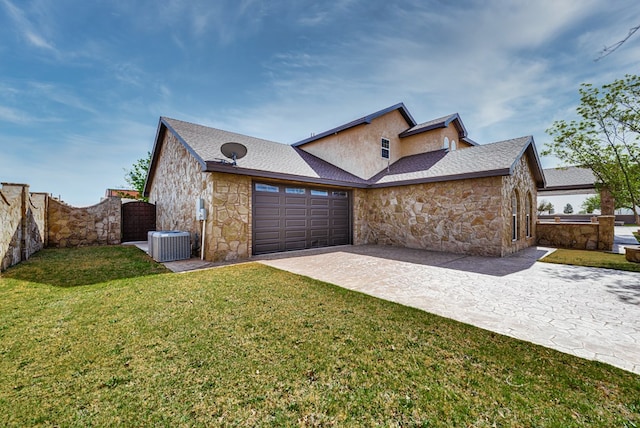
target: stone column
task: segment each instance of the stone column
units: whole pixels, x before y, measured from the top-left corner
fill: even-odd
[[[599,226],[598,229],[598,250],[610,251],[613,249],[614,237],[615,215],[604,215],[598,217]]]
[[[615,200],[608,188],[604,187],[600,190],[601,204],[601,215],[606,216],[611,216],[615,215]]]

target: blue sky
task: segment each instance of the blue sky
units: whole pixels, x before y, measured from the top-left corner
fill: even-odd
[[[480,144],[532,134],[540,151],[551,138],[544,133],[554,120],[573,118],[581,82],[599,85],[640,71],[640,35],[635,35],[616,52],[595,63],[601,49],[624,38],[631,27],[640,24],[640,4],[635,0],[521,0],[452,1],[410,0],[261,1],[255,0],[209,1],[85,0],[0,0],[0,181],[28,183],[33,191],[52,193],[75,206],[97,204],[107,188],[125,187],[124,170],[152,149],[159,117],[166,116],[289,144],[402,101],[419,123],[458,111],[471,137]],[[544,167],[558,166],[558,160],[543,158]]]

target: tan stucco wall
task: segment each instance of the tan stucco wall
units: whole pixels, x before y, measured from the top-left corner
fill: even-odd
[[[207,219],[205,223],[205,259],[216,261],[234,260],[249,257],[251,245],[251,181],[249,177],[220,173],[203,173],[200,165],[188,152],[172,133],[167,132],[164,138],[148,200],[156,205],[157,221],[157,230],[177,230],[190,232],[194,255],[199,256],[202,239],[202,223],[196,219],[196,201],[200,198],[204,199],[207,210]]]
[[[443,143],[444,143],[445,136],[450,141],[447,149],[451,149],[451,142],[455,141],[458,148],[461,146],[458,133],[454,126],[451,124],[446,128],[436,129],[418,134],[412,135],[401,139],[401,153],[403,157],[423,153],[439,150],[445,148]],[[466,142],[461,144],[466,147]]]
[[[401,143],[398,135],[409,127],[399,111],[395,110],[373,120],[371,124],[360,125],[302,146],[300,148],[357,176],[364,179],[368,179],[388,166],[388,162],[393,163],[401,157]],[[381,158],[381,137],[390,140],[390,160]]]
[[[485,178],[374,189],[354,191],[354,244],[375,244],[400,246],[458,253],[500,256],[502,252],[501,243],[504,218],[500,215],[502,202],[501,177]]]

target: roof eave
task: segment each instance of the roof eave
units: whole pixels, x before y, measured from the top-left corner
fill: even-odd
[[[212,161],[207,161],[205,172],[216,172],[234,174],[254,177],[302,182],[316,184],[332,185],[342,187],[352,187],[363,188],[367,187],[367,182],[356,182],[330,179],[319,177],[313,177],[284,173],[246,168],[237,165],[235,166],[231,164]]]
[[[167,130],[171,132],[180,142],[185,148],[198,162],[201,166],[203,172],[206,168],[206,163],[197,153],[179,134],[166,120],[164,117],[160,117],[153,148],[151,161],[145,183],[143,194],[143,196],[148,197],[151,189],[150,188],[155,174],[155,170],[162,144]]]
[[[410,127],[414,126],[417,124],[415,120],[411,115],[403,103],[399,103],[361,118],[347,123],[323,132],[292,144],[293,147],[298,147],[338,133],[364,124],[370,124],[375,119],[393,111],[398,110]]]
[[[509,169],[510,170],[509,175],[513,175],[515,168],[522,156],[527,155],[534,164],[532,168],[537,188],[546,186],[546,182],[539,157],[536,149],[534,140],[532,135],[525,138],[528,138],[527,144],[525,144],[520,152],[516,157]]]
[[[469,179],[504,176],[510,175],[510,168],[501,168],[503,169],[498,169],[451,175],[403,180],[380,183],[375,183],[370,186],[372,188],[378,188],[389,187],[413,184],[435,183],[436,182],[454,181],[468,179]]]

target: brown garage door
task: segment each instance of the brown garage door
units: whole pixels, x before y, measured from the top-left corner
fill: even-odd
[[[349,191],[331,189],[269,183],[254,183],[253,198],[253,254],[259,254],[349,244],[351,243],[351,231],[349,197]]]

